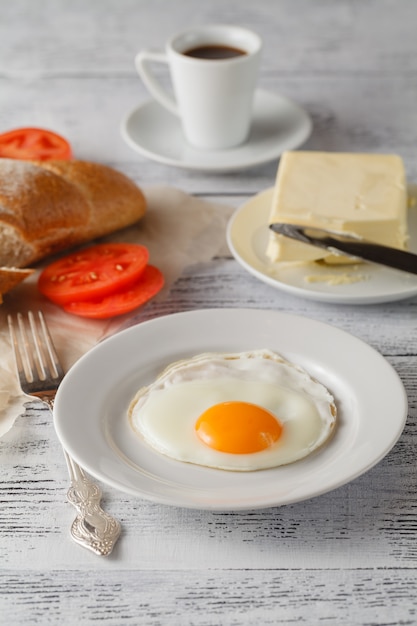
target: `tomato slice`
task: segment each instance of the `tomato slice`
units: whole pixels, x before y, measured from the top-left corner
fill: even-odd
[[[160,291],[164,283],[164,279],[163,275],[159,269],[151,265],[147,265],[141,277],[132,285],[101,298],[75,302],[63,306],[64,310],[70,313],[84,317],[98,319],[104,319],[120,315],[131,311],[140,306],[149,300]]]
[[[120,290],[134,283],[142,274],[148,261],[149,253],[146,247],[137,244],[117,243],[107,243],[94,245],[66,256],[50,264],[41,272],[38,282],[38,287],[41,293],[54,302],[63,305],[74,302],[102,298],[116,290]]]
[[[25,160],[48,160],[52,159],[63,160],[68,160],[72,158],[72,150],[68,141],[63,137],[51,131],[38,128],[18,128],[0,135],[0,157]]]

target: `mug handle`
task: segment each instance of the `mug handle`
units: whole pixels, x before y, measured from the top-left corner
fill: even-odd
[[[162,52],[156,52],[148,50],[143,50],[136,55],[135,60],[135,65],[138,73],[151,95],[163,106],[171,112],[178,116],[179,114],[178,107],[173,97],[161,86],[152,73],[149,66],[149,62],[168,63],[168,58],[166,54]]]

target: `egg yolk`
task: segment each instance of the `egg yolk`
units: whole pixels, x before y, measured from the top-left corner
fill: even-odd
[[[245,454],[258,452],[271,446],[280,438],[282,431],[282,425],[272,413],[257,405],[239,401],[229,401],[214,405],[201,414],[195,425],[196,432],[201,441],[211,448],[222,452],[238,454]]]

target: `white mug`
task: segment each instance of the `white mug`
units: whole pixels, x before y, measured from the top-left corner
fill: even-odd
[[[151,94],[158,102],[171,112],[180,117],[185,137],[190,144],[199,148],[213,150],[231,148],[244,142],[249,135],[252,115],[252,110],[262,45],[259,35],[241,27],[225,25],[209,25],[193,28],[172,37],[166,44],[165,53],[146,50],[139,52],[134,60],[138,73]],[[150,62],[168,63],[175,98],[170,95],[155,77],[150,68]],[[204,58],[190,55],[213,54],[234,54],[229,58]]]

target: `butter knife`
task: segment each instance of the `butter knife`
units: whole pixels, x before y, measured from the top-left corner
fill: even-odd
[[[273,223],[268,226],[274,232],[307,244],[319,247],[335,254],[342,254],[379,264],[417,275],[417,255],[409,252],[371,242],[353,233],[343,233],[336,231],[302,225],[297,225],[285,223]]]

